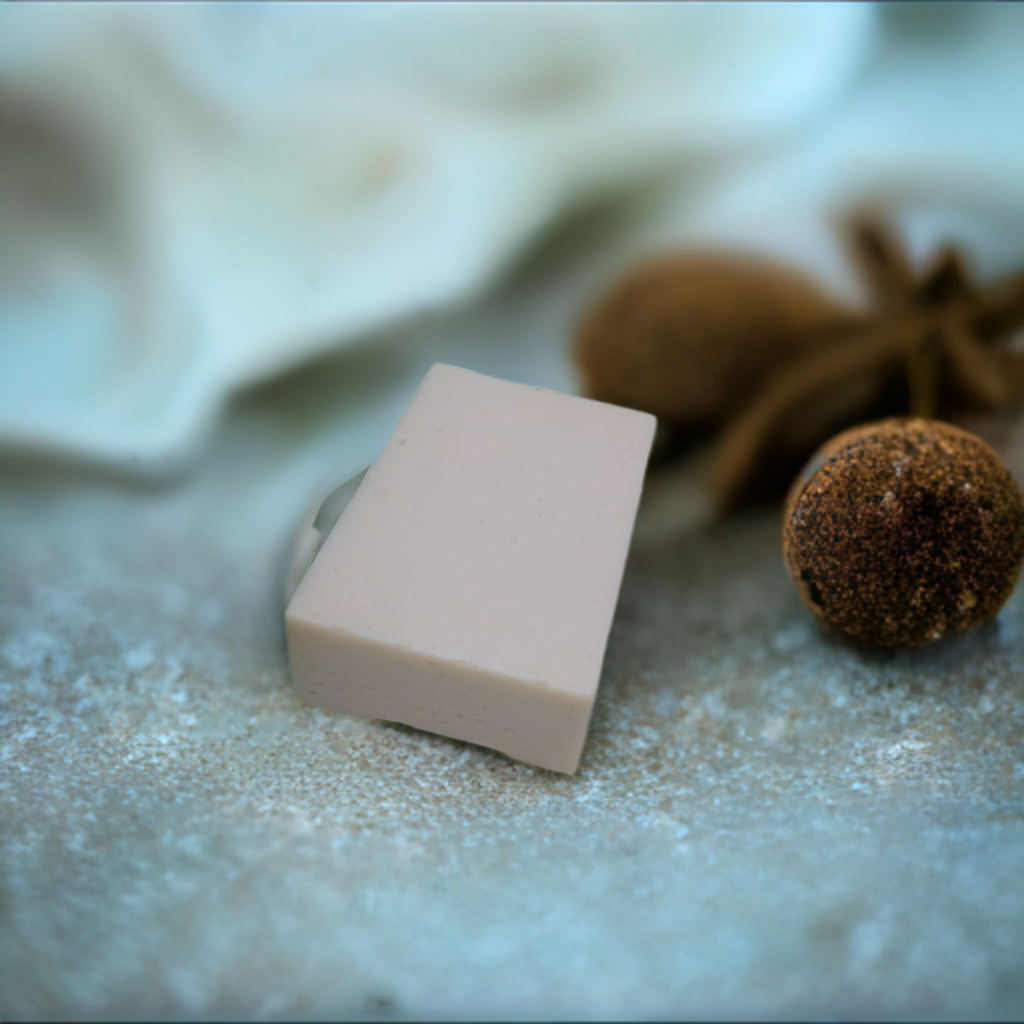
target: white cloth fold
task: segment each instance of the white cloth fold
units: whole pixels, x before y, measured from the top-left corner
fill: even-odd
[[[666,240],[733,238],[759,245],[755,225],[766,211],[797,210],[813,217],[853,201],[973,203],[997,218],[1024,216],[1023,19],[1018,11],[962,13],[963,26],[923,39],[885,23],[869,5],[342,5],[233,5],[140,7],[0,6],[0,91],[4,157],[0,169],[0,446],[55,453],[145,473],[161,473],[194,457],[232,392],[422,315],[465,303],[487,289],[538,236],[565,212],[672,172],[679,178]]]

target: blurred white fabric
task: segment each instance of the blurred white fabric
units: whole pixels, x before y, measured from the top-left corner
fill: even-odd
[[[1024,21],[1019,10],[953,10],[930,38],[895,31],[871,5],[160,5],[129,7],[3,4],[0,21],[0,445],[153,474],[179,467],[198,453],[230,394],[335,349],[370,339],[421,314],[454,307],[480,295],[558,218],[588,203],[675,176],[648,244],[707,240],[759,246],[809,264],[841,289],[842,270],[821,244],[828,212],[864,200],[941,211],[910,237],[918,248],[961,221],[990,270],[1019,258],[1024,216]]]

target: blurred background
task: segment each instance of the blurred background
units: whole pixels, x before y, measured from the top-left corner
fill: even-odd
[[[340,412],[353,398],[323,386],[324,372],[339,386],[362,369],[411,359],[387,414],[389,422],[428,363],[447,358],[519,379],[573,388],[567,341],[583,307],[606,279],[641,255],[704,243],[765,250],[806,267],[831,290],[857,293],[828,218],[857,205],[880,205],[899,217],[907,243],[920,257],[948,238],[967,245],[980,273],[992,275],[1021,259],[1024,153],[1019,107],[1023,86],[1021,13],[1014,6],[786,5],[303,6],[198,4],[185,7],[4,7],[0,60],[0,260],[0,443],[5,449],[152,477],[186,469],[202,455],[231,398],[320,362],[307,384]],[[381,427],[346,418],[342,448],[367,461],[382,443]],[[570,226],[579,245],[565,267],[544,266],[553,239],[566,240]],[[508,284],[517,275],[534,274],[525,308],[510,312]]]
[[[416,988],[438,964],[418,946],[408,996],[379,996],[373,963],[396,963],[401,900],[386,920],[359,903],[364,947],[387,933],[359,974],[332,975],[332,956],[356,957],[361,945],[332,946],[335,921],[302,886],[273,888],[285,865],[329,887],[338,914],[349,906],[327,880],[338,835],[377,806],[365,772],[390,772],[387,758],[348,768],[354,804],[318,782],[282,790],[261,757],[285,736],[322,736],[325,721],[292,704],[280,635],[280,581],[294,529],[316,496],[373,461],[429,365],[438,360],[566,391],[581,390],[571,346],[581,315],[615,277],[653,253],[714,246],[765,254],[805,271],[826,291],[855,306],[869,301],[836,231],[837,218],[855,208],[882,209],[916,261],[957,242],[981,282],[1024,267],[1024,6],[999,4],[47,5],[1,4],[0,11],[0,608],[6,761],[20,770],[3,787],[7,810],[0,1005],[15,1016],[151,1012],[157,1014],[407,1012],[676,1012],[683,989],[663,990],[662,954],[582,953],[578,964],[517,990],[493,949],[479,966],[480,988]],[[999,987],[1010,944],[967,976],[956,943],[924,954],[923,975],[885,975],[886,942],[906,941],[880,923],[850,954],[767,956],[771,914],[764,912],[761,947],[720,930],[731,911],[700,904],[684,971],[694,1012],[852,1007],[933,1006],[1002,1013],[1021,992]],[[640,784],[624,769],[606,792],[628,821]],[[410,842],[442,850],[445,829],[428,830],[377,862],[411,864]],[[235,736],[251,745],[210,770],[199,754]],[[567,814],[550,779],[530,814]],[[475,795],[454,785],[452,800],[472,819]],[[472,930],[473,913],[448,920],[439,902],[431,919]],[[731,971],[755,987],[739,992],[714,980]],[[406,781],[390,779],[394,829]],[[1019,934],[1020,915],[1003,922],[1006,943]],[[606,965],[631,964],[613,985]],[[478,955],[451,938],[452,957]],[[398,731],[380,743],[413,743]],[[71,895],[48,887],[66,877]]]

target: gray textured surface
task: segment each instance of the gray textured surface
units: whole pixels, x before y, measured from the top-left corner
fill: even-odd
[[[817,629],[782,567],[776,519],[756,514],[638,546],[629,564],[590,738],[577,778],[552,775],[454,741],[305,708],[290,693],[277,594],[290,529],[325,473],[347,474],[385,436],[429,357],[460,361],[457,343],[428,345],[421,356],[395,342],[390,363],[352,356],[241,403],[198,475],[175,488],[148,492],[7,465],[0,495],[0,845],[0,1014],[14,1018],[85,1016],[472,1016],[817,1015],[1021,1016],[1024,1000],[1024,602],[1020,591],[994,625],[928,650],[900,655],[867,654]],[[521,378],[565,387],[567,369],[540,331],[534,361],[517,351]],[[531,333],[512,293],[503,306],[510,331]],[[1003,436],[1012,466],[1023,469],[1020,426]],[[502,373],[499,345],[469,365]],[[359,445],[346,442],[355,416],[363,416]],[[464,333],[479,334],[472,310]]]

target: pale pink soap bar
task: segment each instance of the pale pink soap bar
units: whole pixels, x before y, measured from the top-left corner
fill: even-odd
[[[492,748],[531,764],[568,773],[576,770],[588,729],[655,426],[650,415],[436,363],[427,374],[385,448],[334,527],[287,608],[286,629],[295,691],[309,703],[365,718],[391,720]]]

